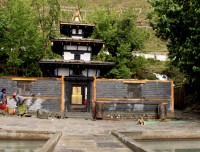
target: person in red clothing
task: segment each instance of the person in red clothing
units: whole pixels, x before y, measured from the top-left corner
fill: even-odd
[[[0,93],[0,110],[6,110],[7,101],[6,92],[6,88],[3,88]]]

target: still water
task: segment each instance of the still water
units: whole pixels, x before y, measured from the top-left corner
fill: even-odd
[[[47,141],[45,140],[18,140],[20,141],[15,140],[11,141],[13,140],[0,140],[0,152],[38,152],[43,146]]]
[[[171,141],[166,140],[162,141],[164,140],[157,141],[159,140],[136,140],[137,143],[141,144],[144,149],[148,149],[154,152],[200,152],[200,140],[169,140]]]

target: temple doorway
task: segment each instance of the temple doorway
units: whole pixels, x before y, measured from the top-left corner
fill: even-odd
[[[91,110],[91,103],[90,105],[91,99],[91,90],[90,92],[91,86],[91,81],[68,81],[66,87],[65,91],[66,95],[66,105],[65,103],[66,111],[69,112],[90,112]]]

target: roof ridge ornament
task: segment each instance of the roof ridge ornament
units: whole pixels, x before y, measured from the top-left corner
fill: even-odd
[[[80,11],[80,7],[78,5],[78,7],[75,11],[72,18],[72,21],[81,22],[82,20],[81,14]]]

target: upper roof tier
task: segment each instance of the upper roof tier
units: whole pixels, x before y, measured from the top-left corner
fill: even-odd
[[[76,35],[80,35],[84,38],[87,38],[91,36],[93,32],[95,25],[96,24],[87,24],[80,22],[77,21],[65,22],[60,21],[60,33],[68,37],[73,37],[71,36],[78,34]]]

